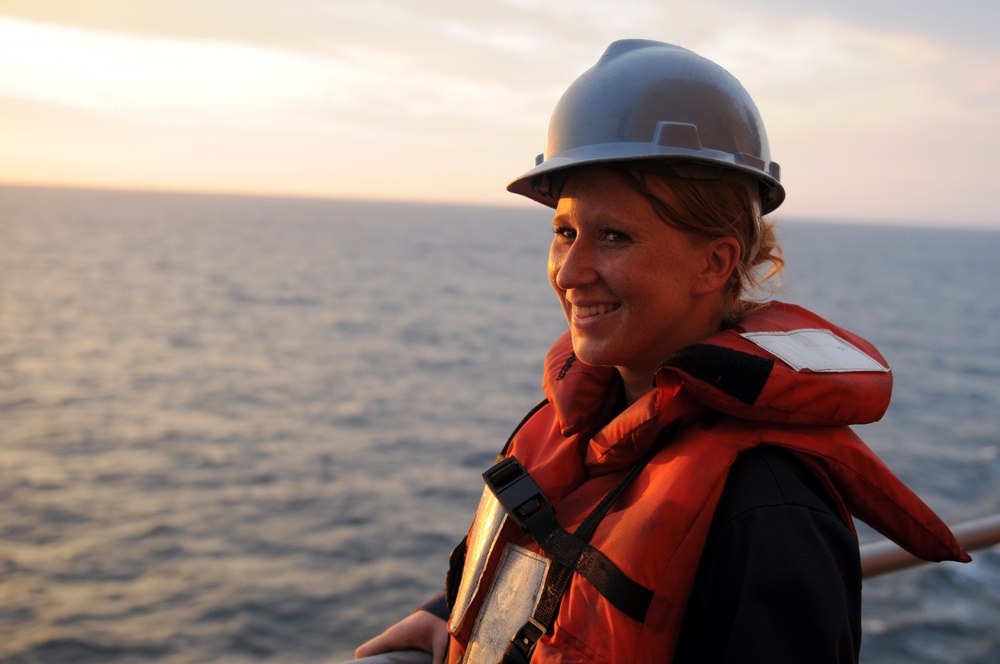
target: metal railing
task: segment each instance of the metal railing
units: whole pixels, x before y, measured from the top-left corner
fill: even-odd
[[[889,540],[884,540],[861,545],[862,574],[864,578],[871,578],[886,573],[901,570],[927,562],[908,553]],[[964,549],[970,551],[1000,544],[1000,514],[998,514],[958,524],[950,528]]]

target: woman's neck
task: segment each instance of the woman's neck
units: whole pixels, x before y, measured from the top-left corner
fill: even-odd
[[[623,382],[625,398],[627,405],[631,405],[654,388],[654,379],[655,371],[645,371],[639,372],[631,371],[620,366],[618,370]]]
[[[698,343],[702,340],[724,329],[724,323],[721,315],[713,315],[705,325],[688,336],[688,342],[673,350],[667,352],[665,356],[655,363],[648,363],[643,366],[634,366],[630,367],[620,366],[616,367],[624,385],[625,396],[628,406],[655,388],[655,373],[663,362],[671,355],[687,345]]]

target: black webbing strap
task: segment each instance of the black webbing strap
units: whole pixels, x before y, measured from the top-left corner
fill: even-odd
[[[546,398],[542,400],[525,415],[509,436],[502,449],[501,454],[502,455],[506,454],[515,437],[527,422],[539,411],[549,403],[549,400]]]
[[[551,629],[559,612],[559,606],[575,570],[557,561],[550,567],[545,579],[545,586],[531,617],[511,639],[503,656],[503,664],[528,664],[537,642]],[[615,486],[583,521],[572,536],[588,543],[601,521],[624,491],[680,428],[682,422],[679,418],[660,431],[649,451],[630,468]],[[642,618],[635,618],[641,622],[645,617],[654,594],[618,570],[624,578],[648,594],[637,601],[642,603]],[[610,597],[601,593],[608,601],[612,601]],[[548,552],[540,541],[543,551]],[[608,564],[615,565],[608,559]],[[625,611],[626,615],[635,616]]]
[[[641,622],[647,613],[653,593],[627,576],[603,554],[588,544],[600,522],[618,498],[679,428],[680,420],[662,429],[650,451],[632,466],[613,489],[589,515],[572,535],[558,525],[551,504],[516,459],[508,458],[484,473],[484,478],[512,519],[532,536],[543,550],[554,562],[547,573],[541,597],[531,617],[512,638],[505,651],[503,664],[527,664],[538,640],[547,633],[554,623],[561,601],[575,571],[583,576],[611,603],[624,613]],[[513,510],[500,498],[505,488],[515,490],[508,494]],[[501,482],[500,493],[496,492],[488,475]]]
[[[468,538],[466,536],[453,550],[449,557],[449,569],[445,577],[445,595],[448,608],[450,611],[454,606],[463,573]],[[540,410],[549,403],[548,399],[544,399],[527,413],[514,429],[503,446],[500,458],[506,453],[517,434],[530,419]]]
[[[486,483],[510,517],[523,530],[532,536],[549,558],[558,564],[580,574],[603,596],[625,614],[641,622],[644,618],[653,593],[632,580],[601,552],[587,542],[594,529],[590,528],[585,539],[562,528],[557,522],[553,508],[538,486],[516,458],[507,457],[483,474]],[[588,520],[594,519],[596,512],[601,511],[598,522],[610,506],[610,502],[603,510],[597,509],[588,516]],[[586,521],[581,526],[582,531],[587,525]]]

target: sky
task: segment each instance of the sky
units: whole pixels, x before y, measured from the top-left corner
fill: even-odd
[[[760,108],[788,195],[778,217],[1000,228],[994,190],[1000,144],[1000,4],[992,0],[925,1],[687,0],[176,0],[0,0],[0,183],[59,185],[515,205],[533,205],[505,191],[505,184],[531,167],[544,144],[549,115],[562,92],[617,38],[650,38],[685,46],[723,65],[745,85]]]

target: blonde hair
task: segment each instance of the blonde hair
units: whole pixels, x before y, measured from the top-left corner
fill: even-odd
[[[755,181],[685,178],[638,170],[620,170],[627,182],[648,200],[659,217],[668,225],[705,237],[733,237],[739,243],[740,257],[723,293],[722,314],[728,326],[734,324],[745,314],[760,307],[773,290],[784,264],[781,247],[777,241],[774,224],[761,215],[759,198],[752,194],[758,189]]]

